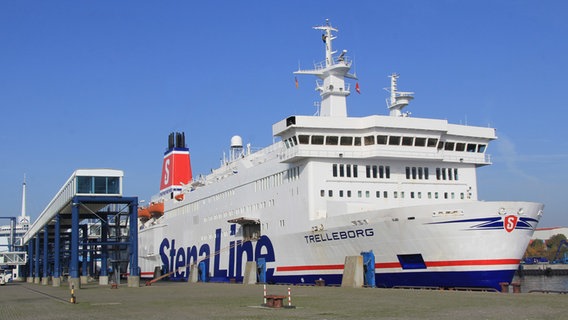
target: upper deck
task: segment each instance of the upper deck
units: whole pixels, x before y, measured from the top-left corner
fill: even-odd
[[[285,155],[286,161],[293,161],[297,157],[340,157],[353,158],[390,157],[416,159],[436,159],[449,162],[463,162],[484,165],[490,164],[490,158],[486,151],[487,146],[490,141],[496,139],[495,130],[490,128],[450,124],[445,120],[384,116],[375,115],[361,118],[347,117],[326,117],[292,116],[273,125],[273,134],[282,138],[287,148]]]

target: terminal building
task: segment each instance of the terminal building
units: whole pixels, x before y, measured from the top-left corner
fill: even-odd
[[[123,172],[119,170],[105,169],[81,169],[74,172],[56,194],[22,238],[22,244],[27,254],[26,275],[27,281],[47,285],[59,286],[68,279],[70,285],[77,289],[91,278],[99,278],[99,284],[119,283],[122,277],[126,277],[129,286],[139,286],[139,279],[137,233],[137,225],[138,197],[124,197],[122,193]]]

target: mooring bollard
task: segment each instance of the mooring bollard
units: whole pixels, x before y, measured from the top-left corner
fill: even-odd
[[[514,282],[512,283],[513,289],[513,293],[521,293],[521,284],[518,282]]]
[[[71,288],[71,294],[70,303],[75,304],[76,304],[76,298],[74,294],[74,285],[72,285]]]
[[[501,290],[502,293],[508,293],[509,291],[509,283],[507,282],[500,282]]]

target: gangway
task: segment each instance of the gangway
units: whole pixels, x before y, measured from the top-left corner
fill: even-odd
[[[14,252],[0,252],[0,267],[7,266],[14,266],[25,265],[27,262],[27,253],[25,252],[21,252],[18,251]]]
[[[9,230],[2,230],[2,233],[7,233],[4,231],[7,231],[8,240],[7,249],[9,251],[0,251],[0,267],[8,266],[12,266],[25,265],[27,261],[27,253],[24,251],[16,251],[17,246],[16,244],[18,240],[16,237],[16,217],[0,217],[0,219],[9,219],[10,221]]]
[[[100,285],[108,284],[108,263],[116,258],[115,250],[119,251],[121,259],[126,261],[121,272],[128,274],[128,286],[137,287],[139,282],[137,225],[138,197],[122,197],[122,171],[110,169],[79,169],[73,173],[53,198],[22,238],[22,242],[26,249],[28,258],[27,270],[28,276],[27,281],[47,285],[50,280],[54,286],[60,286],[64,272],[69,273],[69,282],[77,289],[91,277],[98,276]]]

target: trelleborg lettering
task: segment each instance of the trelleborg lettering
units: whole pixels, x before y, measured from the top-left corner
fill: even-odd
[[[331,232],[322,233],[307,235],[304,236],[307,244],[312,243],[340,240],[357,238],[362,237],[370,237],[374,236],[374,231],[371,227],[366,229],[359,229],[343,231]]]
[[[164,238],[160,245],[160,255],[164,272],[177,271],[170,276],[170,279],[187,280],[191,264],[196,264],[202,261],[206,264],[206,270],[211,271],[210,264],[213,259],[213,271],[211,276],[219,279],[242,278],[243,274],[243,262],[250,261],[256,261],[260,258],[264,258],[267,263],[275,261],[274,249],[272,243],[268,237],[263,235],[257,241],[230,241],[228,247],[224,247],[222,243],[221,233],[221,228],[216,229],[214,243],[214,251],[211,251],[209,244],[205,243],[198,248],[196,245],[176,248],[176,239],[172,239]],[[228,269],[222,269],[221,264],[221,255],[228,254]],[[266,277],[272,277],[275,268],[266,268]]]

